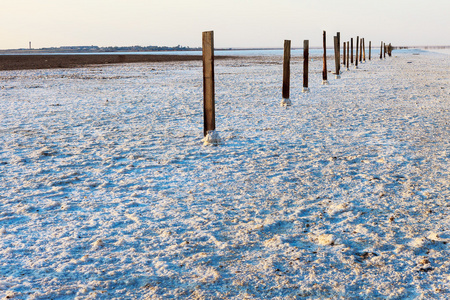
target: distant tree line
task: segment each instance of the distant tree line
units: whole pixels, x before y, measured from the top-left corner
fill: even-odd
[[[101,52],[137,52],[160,51],[190,51],[201,50],[201,48],[192,48],[185,46],[178,45],[173,47],[165,46],[112,46],[108,47],[90,46],[71,46],[51,47],[36,49],[18,49],[22,51],[43,52],[52,52],[59,53],[74,52],[78,53]]]

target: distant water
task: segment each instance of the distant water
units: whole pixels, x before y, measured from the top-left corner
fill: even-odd
[[[439,53],[446,54],[450,55],[450,48],[442,48],[432,49],[428,48],[430,49],[425,49],[426,51]]]

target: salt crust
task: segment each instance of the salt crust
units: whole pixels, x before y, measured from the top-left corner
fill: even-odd
[[[450,103],[449,60],[447,56],[411,50],[384,60],[368,61],[325,88],[321,86],[321,60],[311,62],[310,86],[314,91],[305,96],[293,81],[292,95],[297,103],[288,110],[279,107],[281,69],[277,57],[251,58],[217,62],[217,124],[227,143],[220,147],[202,147],[199,143],[202,109],[197,100],[202,98],[201,62],[133,64],[72,69],[0,72],[0,298],[35,299],[406,299],[448,299],[450,277],[448,257],[450,238],[448,120]]]

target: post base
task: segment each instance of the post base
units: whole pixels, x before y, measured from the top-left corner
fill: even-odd
[[[322,85],[329,85],[329,84],[328,80],[323,80],[322,83]]]
[[[285,107],[293,105],[292,104],[292,103],[290,99],[288,98],[283,98],[280,104],[280,105]]]
[[[307,87],[303,87],[302,89],[302,93],[309,93],[310,91],[311,90]]]
[[[335,75],[335,79],[340,79],[341,77],[341,75]]]
[[[203,144],[206,145],[214,145],[214,146],[222,144],[222,141],[218,133],[214,130],[209,130],[211,131],[208,131],[206,136],[202,139]]]

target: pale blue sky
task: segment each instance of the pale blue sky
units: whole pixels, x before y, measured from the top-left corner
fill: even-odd
[[[34,48],[75,45],[119,46],[128,45],[145,45],[173,46],[180,45],[194,47],[201,46],[201,31],[215,30],[215,47],[283,47],[283,39],[291,39],[294,47],[301,47],[303,39],[309,39],[312,46],[321,46],[322,30],[327,30],[330,44],[333,33],[340,31],[344,41],[351,36],[359,35],[378,44],[381,40],[390,42],[394,45],[450,45],[450,0],[286,0],[94,0],[0,0],[2,4],[0,8],[0,49],[27,48],[30,40]]]

